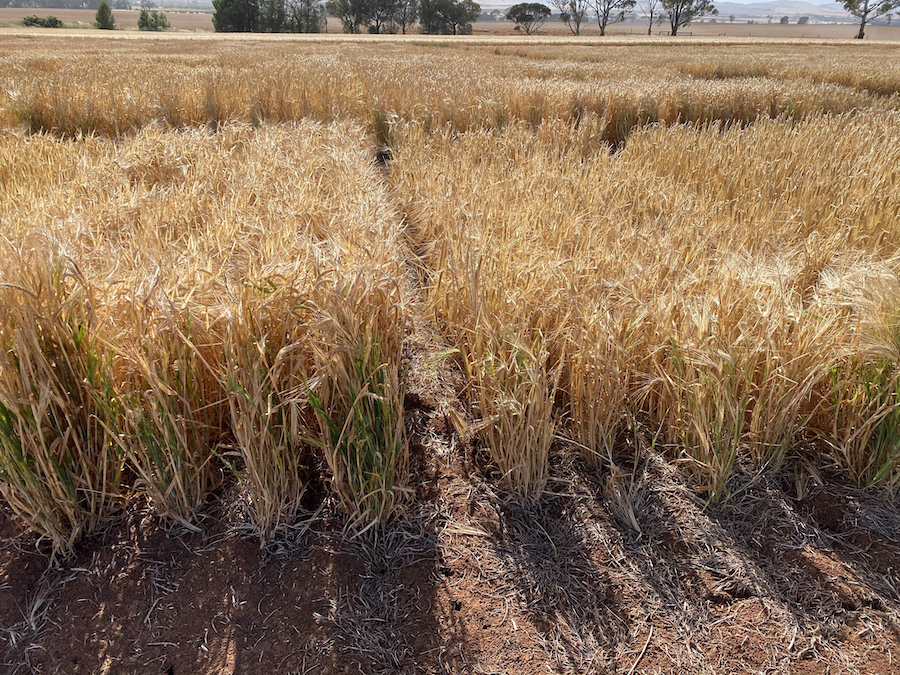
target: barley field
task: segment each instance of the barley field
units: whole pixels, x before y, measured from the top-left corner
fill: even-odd
[[[62,566],[137,507],[167,532],[202,538],[222,502],[236,527],[270,550],[329,517],[352,538],[383,548],[430,504],[428,467],[467,466],[501,507],[533,515],[576,488],[569,471],[587,478],[596,505],[630,537],[650,530],[654,474],[699,530],[718,532],[713,514],[741,508],[764,485],[801,503],[812,491],[850,490],[886,523],[878,541],[891,550],[900,470],[900,51],[889,43],[659,42],[520,41],[147,39],[21,35],[0,43],[0,487],[9,520]],[[670,672],[649,623],[630,630],[609,617],[583,618],[578,585],[559,596],[555,630],[533,621],[553,671],[594,672],[590,663],[637,665],[653,643],[642,672]],[[808,618],[777,619],[795,627],[788,654],[771,656],[783,673],[811,653],[872,673],[882,666],[817,646],[810,625],[830,626],[822,644],[838,644],[835,614],[806,607]],[[865,577],[888,626],[897,610],[897,570]],[[734,672],[688,650],[680,666],[695,672]],[[670,635],[692,635],[711,619],[692,610]],[[247,672],[227,649],[204,672]],[[528,532],[543,531],[557,555],[560,534],[540,519]],[[484,526],[451,524],[439,531],[478,537]],[[398,655],[394,672],[438,672],[437,667],[412,668]],[[853,634],[875,621],[862,602]],[[345,633],[354,629],[337,609],[330,620]],[[28,630],[7,628],[12,647]]]

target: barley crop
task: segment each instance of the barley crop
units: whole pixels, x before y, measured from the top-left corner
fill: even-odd
[[[550,479],[554,443],[576,447],[594,469],[618,476],[625,433],[651,436],[707,500],[726,499],[757,475],[799,460],[844,473],[862,485],[894,493],[900,481],[897,330],[900,173],[897,67],[882,44],[836,53],[831,47],[703,44],[689,51],[634,44],[461,42],[448,49],[426,41],[356,43],[210,40],[201,47],[177,40],[102,42],[49,38],[40,50],[11,43],[0,57],[0,343],[0,491],[22,520],[64,554],[140,490],[165,522],[198,529],[210,497],[232,480],[238,485],[250,527],[264,542],[290,529],[301,515],[308,483],[320,476],[357,531],[375,527],[402,512],[413,492],[405,414],[404,346],[419,289],[426,317],[459,357],[479,442],[503,488],[539,500]]]
[[[80,532],[100,521],[121,498],[120,473],[125,460],[162,517],[196,528],[198,514],[229,468],[239,473],[252,525],[265,540],[291,524],[313,467],[312,443],[318,435],[310,398],[326,399],[329,413],[340,427],[360,410],[334,405],[329,385],[343,374],[329,372],[351,345],[338,342],[323,352],[322,327],[336,321],[354,333],[352,347],[369,350],[371,367],[386,380],[368,393],[383,406],[390,432],[373,438],[375,457],[349,477],[333,479],[335,490],[355,513],[354,504],[373,499],[368,481],[380,480],[379,508],[366,508],[359,519],[364,527],[392,516],[403,495],[405,444],[399,352],[404,336],[404,298],[399,289],[399,221],[376,177],[361,127],[306,125],[257,129],[244,125],[179,133],[151,127],[120,143],[93,138],[75,144],[45,136],[4,137],[3,168],[15,178],[2,181],[2,216],[8,241],[3,267],[4,310],[3,413],[5,458],[4,488],[19,512],[61,551],[69,551]],[[357,290],[352,314],[345,317],[348,284]],[[367,244],[374,237],[383,243],[380,251]],[[343,142],[347,134],[359,139],[356,145]]]
[[[526,126],[511,127],[502,135],[480,132],[426,136],[413,128],[398,153],[396,179],[433,277],[428,299],[438,321],[473,364],[468,374],[477,385],[495,366],[476,362],[481,349],[473,336],[513,331],[519,341],[541,339],[549,372],[560,370],[563,405],[545,426],[561,425],[590,456],[608,457],[623,420],[637,418],[660,430],[674,457],[696,476],[697,485],[715,499],[727,496],[729,479],[738,458],[746,458],[757,470],[780,465],[789,451],[814,438],[831,448],[837,462],[863,483],[894,485],[897,453],[885,441],[894,422],[893,377],[895,360],[888,347],[863,347],[875,325],[891,325],[884,307],[873,315],[872,299],[887,298],[880,284],[896,275],[896,166],[896,115],[871,118],[856,116],[813,121],[788,126],[779,121],[759,123],[749,129],[709,127],[656,128],[635,134],[618,157],[585,153],[555,142],[549,127],[536,133]],[[853,193],[839,180],[853,161]],[[840,148],[825,159],[813,147]],[[836,428],[855,430],[850,438],[835,438]],[[485,419],[495,413],[479,399]]]
[[[102,338],[93,310],[95,291],[73,261],[65,257],[52,241],[34,236],[22,242],[18,250],[8,241],[3,242],[0,339],[4,351],[0,371],[0,488],[9,506],[31,529],[50,542],[54,553],[69,551],[81,534],[93,530],[119,507],[119,489],[124,455],[117,434],[121,417],[114,388],[112,352]]]

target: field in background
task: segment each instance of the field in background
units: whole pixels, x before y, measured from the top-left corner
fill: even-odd
[[[851,24],[815,24],[799,25],[794,22],[787,25],[762,23],[728,22],[726,16],[713,24],[708,21],[697,22],[684,29],[680,41],[687,37],[742,37],[765,38],[851,39],[855,37],[858,27]],[[25,16],[37,15],[41,16],[54,15],[65,23],[74,25],[81,24],[87,30],[94,21],[95,10],[6,8],[0,8],[0,24],[19,24]],[[189,31],[212,32],[212,12],[165,10],[173,31]],[[518,36],[514,23],[508,22],[476,22],[473,26],[473,36]],[[609,37],[624,36],[646,36],[648,26],[642,21],[614,24],[607,31]],[[874,40],[900,40],[900,26],[869,25],[866,30],[867,38]],[[113,14],[120,29],[136,30],[139,11],[114,10]],[[547,21],[536,37],[569,37],[572,33],[562,22]],[[582,37],[599,37],[599,28],[595,21],[582,28]],[[341,22],[332,16],[328,21],[328,34],[342,34]],[[653,27],[653,37],[666,37],[669,27],[661,24]],[[22,29],[33,33],[36,29]]]
[[[637,597],[653,588],[660,631],[687,647],[681,664],[720,673],[716,660],[689,647],[714,620],[755,621],[736,604],[755,598],[772,621],[767,665],[787,673],[807,654],[878,673],[871,656],[841,657],[846,634],[881,635],[898,613],[897,568],[829,557],[827,538],[785,516],[815,492],[849,490],[875,513],[868,546],[890,562],[900,476],[900,59],[891,43],[692,42],[690,50],[638,43],[409,40],[362,43],[283,39],[137,39],[14,32],[0,47],[0,486],[8,511],[56,556],[79,555],[82,537],[105,528],[123,510],[203,538],[213,502],[225,502],[231,523],[276,550],[326,513],[376,543],[419,561],[423,541],[459,563],[452,536],[492,537],[493,520],[520,544],[494,549],[494,565],[534,584],[512,593],[554,669],[581,673],[595,661],[626,669],[653,635]],[[746,533],[732,521],[749,502],[797,536],[758,547],[777,560],[788,552],[863,588],[837,615],[824,600],[786,600],[795,580],[783,580],[740,543]],[[681,555],[714,574],[684,619],[660,586],[684,581],[668,565]],[[541,559],[542,531],[561,564],[523,573],[522,550]],[[45,624],[35,618],[6,630],[10,653]],[[605,565],[622,573],[621,615],[599,613],[615,596]],[[432,505],[445,520],[415,538],[408,528]],[[379,653],[399,638],[382,635],[347,649],[354,654]],[[369,635],[336,609],[328,620],[343,634]],[[613,528],[575,558],[566,553],[600,527]],[[463,505],[465,491],[483,494],[484,506]],[[467,672],[461,650],[453,671]],[[147,650],[160,639],[140,634]]]
[[[0,8],[0,24],[20,24],[24,17],[33,15],[42,16],[55,16],[65,23],[80,29],[90,29],[95,19],[96,10],[32,8]],[[195,12],[164,10],[173,30],[180,31],[212,31],[212,12]],[[116,21],[117,28],[124,29],[136,30],[139,11],[114,10],[113,15]]]

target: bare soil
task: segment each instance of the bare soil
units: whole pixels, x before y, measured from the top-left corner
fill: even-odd
[[[51,8],[5,8],[0,8],[0,23],[19,24],[25,16],[55,16],[66,24],[75,27],[89,28],[94,24],[96,11],[90,10]],[[162,8],[173,30],[180,31],[213,31],[212,12],[201,12],[175,11]],[[113,10],[113,15],[118,29],[137,30],[139,10]],[[33,31],[38,30],[55,35],[64,29],[39,29],[29,28],[24,30]]]

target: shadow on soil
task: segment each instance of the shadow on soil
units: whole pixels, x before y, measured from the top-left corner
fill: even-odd
[[[750,671],[796,672],[802,662],[830,663],[846,672],[897,672],[872,666],[881,656],[872,653],[880,638],[896,645],[899,610],[897,592],[900,563],[897,530],[900,518],[890,503],[844,486],[835,488],[841,508],[836,510],[835,498],[821,489],[798,501],[773,479],[764,479],[723,505],[709,506],[685,486],[662,456],[651,456],[641,481],[636,512],[640,533],[624,525],[621,518],[610,518],[618,533],[608,532],[611,561],[621,560],[620,574],[615,575],[628,608],[650,616],[657,633],[643,665],[655,659],[661,671],[671,667],[686,668],[699,673]],[[856,543],[849,542],[845,533],[823,526],[826,521],[851,526]],[[647,620],[634,616],[635,623]]]
[[[506,567],[505,584],[511,599],[515,597],[536,628],[553,663],[561,672],[602,673],[615,645],[628,631],[628,622],[616,607],[607,570],[597,565],[596,558],[599,552],[587,531],[588,525],[574,512],[571,498],[551,496],[538,504],[508,504],[501,511],[500,528],[495,546],[496,554]]]
[[[625,673],[819,672],[898,673],[891,650],[900,645],[900,512],[887,500],[837,484],[805,491],[801,500],[781,478],[762,479],[725,505],[707,506],[687,487],[666,457],[650,454],[636,466],[623,457],[628,500],[617,502],[614,476],[564,454],[555,458],[556,481],[539,505],[503,501],[477,475],[467,479],[456,464],[416,465],[424,449],[414,447],[413,470],[428,475],[414,510],[373,537],[347,538],[336,510],[326,508],[314,528],[275,550],[262,550],[257,540],[238,537],[225,517],[208,519],[204,533],[169,537],[144,508],[134,508],[103,536],[85,542],[71,561],[53,568],[4,513],[0,523],[0,672],[11,673],[235,674],[444,673],[508,672]]]

